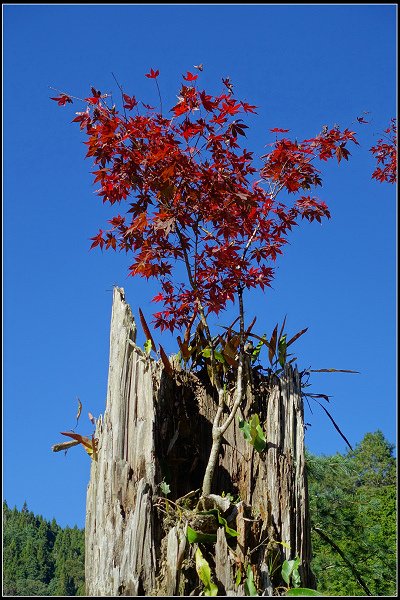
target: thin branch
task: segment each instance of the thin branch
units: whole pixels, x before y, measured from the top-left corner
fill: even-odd
[[[163,108],[161,95],[159,85],[156,77],[155,80],[158,92],[160,103],[160,110],[161,116],[163,112]]]
[[[210,356],[212,373],[217,390],[219,394],[223,388],[220,383],[217,371],[214,353],[214,346],[212,338],[205,314],[204,308],[198,295],[197,290],[197,284],[193,277],[193,276],[188,255],[184,242],[182,233],[177,224],[175,226],[184,257],[184,260],[187,272],[189,282],[196,295],[196,299],[202,324],[203,324],[206,334],[207,340],[210,346],[211,351]]]
[[[128,120],[127,117],[126,110],[124,106],[125,101],[124,100],[124,94],[122,86],[119,83],[114,73],[111,73],[119,89],[120,89],[122,101],[122,105],[124,112],[125,119],[126,121]]]
[[[211,485],[218,458],[222,437],[234,418],[242,400],[244,347],[244,319],[243,296],[243,289],[239,283],[238,290],[239,306],[240,328],[240,337],[239,356],[236,387],[236,397],[227,419],[221,426],[219,424],[223,411],[225,403],[225,389],[219,390],[219,399],[217,411],[213,421],[212,436],[213,441],[209,459],[203,480],[202,495],[205,496],[211,493]]]

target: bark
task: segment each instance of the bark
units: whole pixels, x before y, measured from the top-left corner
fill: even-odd
[[[280,569],[283,559],[301,556],[302,586],[313,587],[314,579],[310,569],[311,549],[305,464],[303,407],[298,372],[287,365],[281,377],[262,378],[248,369],[247,386],[238,416],[245,419],[257,412],[267,439],[267,448],[260,454],[245,440],[236,417],[224,433],[212,485],[213,495],[199,500],[199,494],[212,443],[212,426],[218,403],[209,385],[200,375],[190,375],[180,370],[175,361],[175,378],[166,375],[161,364],[150,359],[135,344],[135,324],[122,289],[115,287],[111,322],[109,374],[105,418],[99,418],[96,430],[99,448],[97,461],[93,461],[87,495],[86,535],[86,593],[90,596],[150,596],[199,595],[203,588],[195,569],[194,555],[197,544],[187,542],[187,528],[217,535],[215,544],[202,544],[202,552],[212,568],[212,577],[221,595],[244,595],[243,578],[239,586],[235,580],[238,568],[245,574],[246,564],[252,565],[256,585],[260,594],[272,595],[273,587],[281,585]],[[229,538],[211,514],[198,514],[216,507],[238,534],[237,538]],[[167,481],[171,491],[166,501],[160,489],[162,480]],[[237,500],[229,502],[229,493]]]

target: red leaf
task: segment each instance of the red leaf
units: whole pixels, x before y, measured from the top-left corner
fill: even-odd
[[[187,81],[195,81],[198,77],[198,75],[195,75],[189,72],[187,72],[186,76],[183,76],[183,79]]]
[[[190,358],[191,354],[191,352],[189,350],[188,342],[182,342],[180,336],[177,336],[177,339],[178,343],[183,359],[186,361]]]
[[[91,87],[91,90],[93,97],[100,98],[101,96],[101,92],[97,90],[93,87]],[[106,96],[107,95],[103,96],[106,97]]]
[[[269,130],[272,132],[281,133],[285,133],[290,131],[289,129],[275,128]]]
[[[87,447],[91,447],[91,443],[90,439],[74,432],[60,432],[61,434],[72,438],[87,446]]]
[[[71,103],[73,102],[71,98],[66,94],[60,94],[60,96],[56,97],[51,97],[52,100],[57,101],[57,102],[59,106],[63,106],[67,103]]]
[[[94,105],[99,103],[100,98],[98,97],[87,97],[89,98],[85,98],[85,101],[89,103]]]
[[[307,328],[304,329],[300,331],[296,334],[287,342],[286,347],[287,347],[293,343],[302,335],[309,329]]]
[[[272,366],[274,356],[276,351],[277,341],[278,324],[277,324],[274,329],[269,343],[269,359]]]
[[[154,341],[146,321],[140,308],[139,306],[138,312],[139,310],[139,315],[142,327],[147,340],[150,340],[152,345],[152,349],[155,350],[156,348]]]
[[[149,73],[148,73],[144,75],[148,78],[157,78],[159,74],[159,70],[154,71],[152,68],[151,68]]]
[[[103,238],[103,232],[101,229],[97,235],[89,239],[94,240],[90,248],[91,249],[99,245],[100,245],[101,250],[103,248],[105,241]]]
[[[161,360],[162,360],[164,367],[167,373],[172,377],[174,372],[172,366],[163,348],[160,343],[159,347]]]
[[[342,158],[343,158],[346,160],[348,160],[348,155],[349,157],[350,153],[345,147],[345,144],[340,144],[336,149],[335,151],[338,162],[339,164]]]
[[[135,98],[135,96],[133,96],[131,97],[126,94],[123,94],[123,98],[125,102],[124,107],[125,108],[129,110],[132,110],[138,103]]]
[[[229,77],[225,78],[222,78],[222,81],[224,85],[225,85],[231,94],[233,93],[233,86],[231,82]]]
[[[243,108],[246,113],[248,112],[252,113],[257,114],[255,110],[254,109],[258,107],[254,105],[251,105],[245,102],[241,102],[241,104]]]
[[[175,114],[175,116],[179,116],[183,114],[184,114],[190,110],[190,108],[186,102],[185,101],[181,101],[183,102],[180,102],[176,105],[170,110],[173,110]]]
[[[282,337],[282,336],[284,333],[284,329],[286,322],[287,315],[285,315],[284,321],[283,321],[279,335],[278,339],[278,343]],[[287,345],[286,346],[287,348]]]

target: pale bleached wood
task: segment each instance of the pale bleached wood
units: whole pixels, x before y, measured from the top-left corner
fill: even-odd
[[[110,354],[107,399],[104,417],[97,425],[96,435],[99,440],[98,460],[92,462],[90,482],[88,487],[85,537],[86,545],[85,574],[87,596],[109,596],[151,594],[155,583],[156,555],[152,502],[155,484],[154,445],[153,433],[155,416],[154,396],[155,392],[154,383],[159,367],[134,345],[136,329],[130,308],[125,302],[123,289],[114,288],[110,336]]]
[[[162,479],[168,470],[171,486],[171,499],[175,500],[200,486],[210,451],[211,431],[216,405],[205,382],[197,375],[188,376],[176,369],[175,382],[166,376],[160,364],[150,359],[135,344],[136,327],[122,289],[115,287],[111,322],[109,372],[105,415],[97,421],[96,435],[99,441],[98,461],[93,461],[87,495],[85,572],[88,596],[187,595],[202,588],[194,571],[194,548],[184,540],[185,513],[168,527],[163,527],[162,516],[154,506]],[[314,581],[310,566],[311,551],[304,449],[304,422],[299,373],[287,365],[280,377],[257,378],[248,383],[245,396],[238,414],[225,433],[212,488],[215,494],[232,493],[240,498],[235,520],[230,525],[239,531],[235,565],[222,528],[217,529],[218,541],[213,548],[216,580],[226,595],[243,595],[243,580],[239,589],[235,585],[236,569],[250,561],[254,568],[256,585],[263,595],[271,595],[272,588],[268,566],[275,554],[280,565],[284,559],[301,556],[302,585],[312,587]],[[267,441],[266,450],[260,454],[245,440],[238,424],[239,418],[247,418],[258,413]],[[275,586],[280,583],[275,573],[272,578]]]

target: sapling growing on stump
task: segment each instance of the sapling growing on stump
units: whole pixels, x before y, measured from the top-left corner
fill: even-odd
[[[153,300],[162,306],[153,314],[153,326],[160,330],[178,331],[179,369],[155,343],[142,311],[139,315],[146,338],[145,351],[136,348],[130,309],[125,303],[122,290],[114,292],[110,364],[122,364],[119,377],[111,369],[105,422],[124,433],[114,441],[108,440],[101,420],[97,422],[98,444],[91,477],[100,484],[100,472],[109,472],[102,462],[102,452],[116,473],[113,481],[122,483],[118,495],[120,514],[115,513],[114,495],[106,511],[120,535],[141,537],[145,576],[135,542],[134,558],[103,548],[96,572],[105,584],[95,588],[92,555],[88,572],[90,593],[128,595],[168,591],[175,596],[189,591],[191,574],[179,579],[176,572],[184,570],[187,543],[202,543],[188,521],[182,530],[179,519],[197,508],[198,514],[214,512],[218,533],[202,534],[215,536],[217,583],[201,551],[190,555],[207,595],[235,590],[270,589],[270,576],[283,584],[284,580],[265,556],[298,559],[301,582],[312,586],[306,480],[304,472],[304,420],[299,375],[291,366],[286,349],[307,330],[298,331],[288,342],[284,323],[269,336],[252,331],[256,320],[247,321],[245,294],[271,287],[277,255],[281,255],[289,233],[303,219],[320,222],[331,215],[326,204],[315,195],[323,180],[319,166],[331,159],[348,161],[350,144],[358,144],[354,130],[323,126],[320,133],[301,141],[290,139],[288,129],[274,128],[260,167],[243,144],[248,126],[241,117],[256,115],[256,106],[237,98],[230,78],[222,78],[222,90],[214,95],[201,89],[201,65],[183,75],[177,103],[165,114],[159,84],[160,71],[151,69],[145,76],[156,83],[160,106],[152,107],[127,94],[117,81],[122,106],[118,110],[113,97],[92,87],[90,96],[81,100],[63,92],[52,98],[62,107],[77,102],[84,105],[73,120],[86,135],[87,155],[95,163],[94,178],[102,202],[118,206],[119,212],[92,239],[91,248],[122,250],[130,257],[129,275],[155,279],[161,288]],[[163,411],[159,386],[167,388],[152,361],[142,368],[152,352],[159,356],[165,373],[182,387],[182,372],[193,378],[206,375],[206,401],[193,418],[201,432],[204,421],[209,424],[208,456],[203,462],[203,448],[198,451],[200,464],[204,465],[197,505],[179,504],[179,498],[165,498],[170,485],[159,476],[178,439],[185,437],[178,427],[169,438],[162,458],[155,434],[161,413],[168,425],[173,417]],[[222,464],[231,478],[235,470],[243,496],[236,509],[237,533],[229,524],[218,507]],[[147,410],[143,413],[122,388],[117,402],[114,388],[134,374],[145,382]],[[157,505],[171,522],[170,532],[163,539],[153,522],[140,520],[149,509],[157,485],[161,495]],[[87,508],[91,549],[100,524],[110,526],[105,515],[95,526],[93,503]],[[234,322],[215,329],[215,320],[231,304],[237,309]],[[156,425],[143,425],[147,438],[141,461],[136,440],[140,419]],[[174,567],[166,571],[159,562],[160,539],[167,548]],[[277,422],[267,425],[265,406],[256,413],[252,408],[257,394],[268,404],[268,418],[275,413]],[[254,368],[264,345],[267,350],[271,366]],[[249,461],[250,476],[239,468],[238,448]],[[119,585],[111,574],[111,563],[120,565]],[[237,571],[221,568],[235,556]],[[128,563],[138,569],[123,580]],[[252,499],[257,506],[257,516],[248,512]],[[90,504],[100,488],[90,487]],[[286,540],[275,538],[278,534],[294,541],[289,548]],[[123,487],[121,478],[126,476],[128,488]],[[104,487],[104,498],[112,492]],[[213,508],[205,508],[211,497]]]

